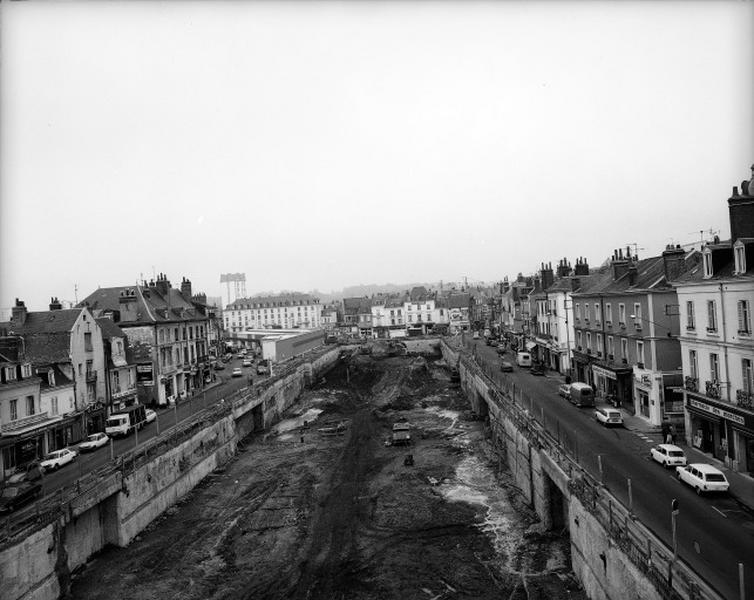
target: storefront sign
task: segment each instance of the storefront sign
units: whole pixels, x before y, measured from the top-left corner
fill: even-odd
[[[601,376],[609,379],[616,380],[616,375],[613,371],[594,365],[592,367],[595,376]]]
[[[693,407],[697,409],[731,421],[742,425],[746,424],[744,418],[741,416],[697,400],[689,399],[689,406]]]
[[[146,386],[153,386],[154,384],[153,366],[152,363],[141,363],[136,365],[137,379],[137,383]]]

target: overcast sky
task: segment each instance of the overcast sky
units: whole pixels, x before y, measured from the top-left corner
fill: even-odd
[[[754,2],[357,2],[348,3],[60,2],[2,2],[0,308],[7,310],[18,296],[33,310],[45,310],[51,295],[68,302],[106,286],[128,285],[163,271],[176,286],[187,275],[196,290],[221,295],[220,273],[246,272],[248,293],[272,290],[337,290],[355,284],[463,279],[492,281],[536,270],[541,262],[583,256],[596,267],[617,247],[637,243],[642,257],[658,254],[668,242],[689,243],[710,228],[728,237],[727,199],[733,186],[749,178],[754,155]]]

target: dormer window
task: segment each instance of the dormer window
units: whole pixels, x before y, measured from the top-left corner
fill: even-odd
[[[54,387],[56,385],[55,382],[55,374],[53,369],[51,369],[47,372],[48,384],[50,387]]]
[[[703,256],[704,278],[709,278],[713,276],[712,255],[711,250],[707,247],[704,251]]]
[[[739,239],[734,245],[734,255],[735,267],[734,274],[745,274],[747,269],[746,264],[746,257],[744,244]]]
[[[30,363],[27,363],[22,365],[21,370],[21,375],[23,379],[30,378],[32,375],[32,367]]]

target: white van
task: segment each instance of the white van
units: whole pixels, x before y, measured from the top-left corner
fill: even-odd
[[[585,383],[577,382],[571,384],[570,387],[569,401],[573,404],[580,408],[583,407],[589,407],[594,406],[594,397],[592,387]]]
[[[516,362],[518,366],[523,367],[532,367],[532,360],[530,352],[518,352],[516,356]]]

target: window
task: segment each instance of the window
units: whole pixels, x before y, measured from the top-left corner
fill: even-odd
[[[21,370],[22,378],[29,378],[33,375],[32,374],[31,364],[27,363],[22,365]]]
[[[707,300],[707,317],[708,321],[707,332],[716,332],[717,330],[716,308],[716,304],[714,300]]]
[[[18,400],[16,399],[11,399],[9,405],[10,403],[10,420],[13,421],[18,419]]]
[[[57,396],[55,396],[51,398],[51,414],[56,416],[59,412],[58,400]]]
[[[116,343],[116,350],[117,354],[122,354],[123,352],[123,343],[121,340],[117,340]]]
[[[644,341],[637,340],[636,344],[637,358],[637,363],[641,364],[643,369],[644,361]]]
[[[712,277],[714,273],[713,272],[711,250],[705,249],[703,256],[704,276],[706,278]]]
[[[745,249],[743,243],[739,241],[735,244],[734,249],[735,274],[744,274],[746,271],[746,262]]]
[[[686,329],[689,330],[695,330],[695,323],[694,302],[692,301],[686,301],[687,322]]]
[[[601,320],[601,315],[600,304],[595,302],[594,307],[595,321],[599,324]]]
[[[581,349],[582,347],[582,333],[583,332],[579,331],[577,333],[577,345],[578,349]]]
[[[575,319],[580,320],[581,316],[581,307],[579,303],[576,303],[575,306]]]
[[[621,326],[625,326],[626,321],[626,317],[625,304],[623,303],[619,303],[618,307],[619,319],[619,323]]]
[[[609,325],[612,321],[612,307],[611,303],[607,303],[605,306],[605,320]]]
[[[15,367],[7,367],[3,370],[5,371],[5,375],[6,381],[15,381],[16,379],[16,371]]]
[[[597,350],[598,354],[601,355],[603,351],[603,338],[601,334],[597,334],[596,336]]]
[[[589,323],[590,317],[589,304],[585,303],[584,308],[584,320]]]
[[[113,374],[113,391],[118,394],[121,390],[120,385],[120,376],[119,371],[114,371]]]
[[[720,380],[719,373],[719,356],[715,353],[710,353],[710,376],[711,380],[716,382]]]
[[[689,350],[689,368],[690,376],[695,379],[698,378],[698,369],[697,354],[696,350]]]
[[[78,365],[78,372],[79,376],[82,376],[83,374],[83,365],[84,364],[80,363]]]
[[[642,307],[640,303],[634,303],[634,311],[632,316],[636,329],[641,329],[642,325]]]
[[[621,357],[625,363],[628,359],[628,340],[625,338],[621,338]]]
[[[607,339],[607,352],[611,359],[614,355],[614,340],[613,336],[608,336]]]
[[[592,333],[588,332],[586,334],[586,345],[587,351],[591,351],[591,334]]]
[[[737,303],[738,325],[738,333],[747,335],[751,334],[750,308],[748,300],[739,300]]]
[[[35,409],[34,396],[27,396],[26,399],[26,413],[29,417],[30,416],[35,414]]]
[[[92,334],[88,332],[86,332],[85,334],[84,332],[84,337],[85,351],[91,351],[93,350],[92,345]]]
[[[752,360],[747,358],[742,358],[742,390],[748,394],[752,394],[754,390],[754,376],[752,368]]]

